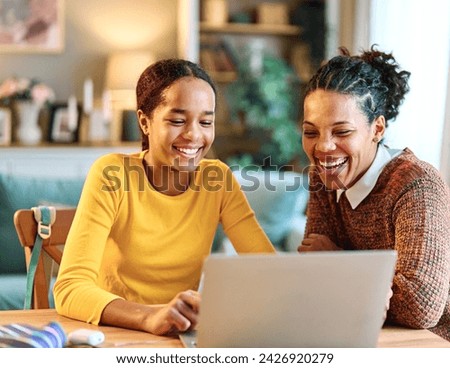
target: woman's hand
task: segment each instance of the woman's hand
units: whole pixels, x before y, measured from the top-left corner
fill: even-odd
[[[149,320],[149,332],[158,335],[164,335],[176,332],[185,331],[196,327],[198,320],[198,312],[201,299],[200,295],[197,291],[189,290],[178,293],[168,304],[161,307]]]
[[[330,251],[343,250],[340,248],[326,236],[324,235],[311,233],[303,239],[302,244],[297,248],[298,252],[319,251]]]

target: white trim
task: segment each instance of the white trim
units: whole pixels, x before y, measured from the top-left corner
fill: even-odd
[[[335,56],[336,56],[338,48],[340,45],[341,24],[340,26],[341,19],[340,4],[340,0],[329,0],[325,2],[326,35],[325,40],[325,59],[327,60]]]
[[[178,35],[177,39],[178,57],[189,60],[193,62],[198,62],[199,60],[199,0],[178,0]]]
[[[443,176],[450,186],[450,55],[449,57],[449,67],[447,87],[447,92],[446,107],[444,127],[443,131],[442,144],[441,161],[440,170]]]
[[[367,50],[370,46],[370,36],[371,10],[371,0],[358,0],[355,5],[354,25],[353,36],[353,44],[352,46],[355,53],[360,53],[361,50]]]

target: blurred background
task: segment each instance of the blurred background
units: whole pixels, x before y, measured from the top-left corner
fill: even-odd
[[[200,62],[212,75],[220,90],[217,118],[217,137],[212,154],[235,165],[282,166],[301,171],[306,163],[301,148],[299,124],[302,120],[302,87],[322,61],[337,54],[338,46],[345,46],[355,53],[374,44],[384,51],[392,52],[403,68],[411,71],[411,91],[401,109],[400,116],[388,130],[387,143],[393,147],[409,147],[421,158],[435,165],[450,182],[449,58],[450,54],[450,2],[435,0],[281,0],[132,0],[48,0],[38,3],[36,13],[55,28],[61,40],[59,47],[51,48],[19,47],[2,36],[11,24],[17,24],[21,17],[31,16],[17,12],[12,16],[11,2],[31,12],[29,1],[0,1],[0,82],[12,77],[37,79],[54,90],[53,105],[59,104],[66,108],[71,122],[70,98],[77,107],[76,137],[65,140],[51,134],[56,124],[63,121],[55,118],[56,107],[47,106],[41,110],[39,123],[43,135],[35,145],[35,149],[52,144],[88,145],[94,142],[108,147],[126,145],[139,148],[139,135],[135,123],[134,86],[138,76],[145,66],[160,58],[181,57]],[[18,117],[12,111],[10,132],[0,127],[0,142],[3,146],[22,147],[16,135]],[[49,16],[54,2],[59,13],[55,19]],[[42,21],[31,30],[37,35],[44,28]],[[11,135],[10,139],[2,139],[2,132]],[[4,100],[3,109],[13,108]],[[44,2],[49,2],[49,8],[43,8]]]

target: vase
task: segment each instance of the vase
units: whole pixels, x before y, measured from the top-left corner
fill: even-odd
[[[18,126],[16,132],[16,138],[19,143],[26,145],[35,145],[40,142],[42,137],[42,133],[39,124],[39,116],[41,108],[41,105],[36,103],[32,101],[16,101],[14,107],[15,105]]]

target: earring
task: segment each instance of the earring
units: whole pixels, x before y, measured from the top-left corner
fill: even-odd
[[[379,141],[378,137],[374,137],[372,141],[375,143],[378,143]]]

